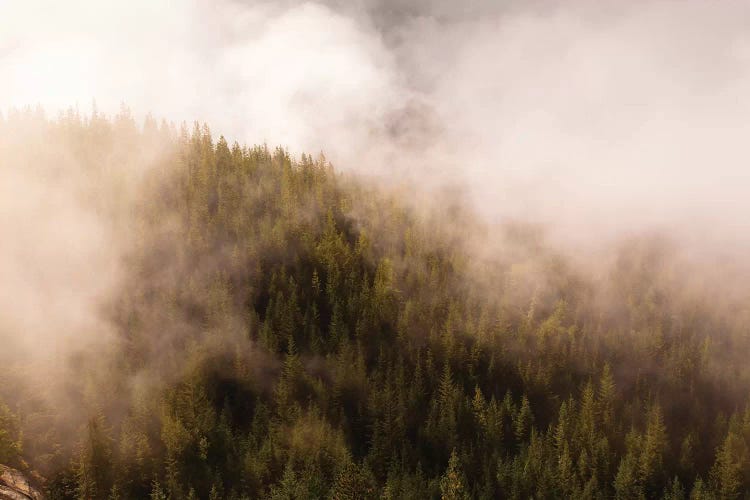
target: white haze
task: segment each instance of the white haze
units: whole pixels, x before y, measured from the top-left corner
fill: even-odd
[[[578,245],[646,231],[666,231],[700,251],[736,255],[750,248],[750,177],[747,147],[750,125],[750,3],[697,1],[603,2],[475,2],[368,0],[349,2],[156,1],[138,0],[132,2],[0,0],[0,109],[39,104],[52,113],[73,105],[87,113],[95,99],[98,108],[112,114],[125,102],[139,117],[148,113],[175,121],[207,121],[215,132],[246,143],[284,144],[294,151],[324,151],[339,169],[370,174],[383,179],[418,181],[426,186],[458,185],[467,192],[469,201],[491,220],[520,219],[544,223],[555,236]]]
[[[517,220],[542,224],[549,235],[601,277],[619,241],[640,233],[666,235],[700,270],[683,281],[719,303],[734,293],[746,305],[747,283],[736,269],[750,270],[750,175],[748,171],[750,115],[750,2],[512,2],[433,0],[330,0],[324,3],[231,1],[177,2],[134,0],[129,2],[0,0],[0,110],[39,105],[52,116],[73,106],[88,114],[94,104],[111,117],[124,102],[141,120],[147,113],[176,122],[206,121],[215,133],[246,144],[286,145],[294,152],[324,152],[339,170],[367,175],[413,193],[416,205],[450,210],[457,191],[489,222]],[[126,274],[123,257],[138,238],[125,228],[141,187],[139,177],[160,152],[131,151],[125,134],[118,134],[116,153],[97,176],[85,171],[65,145],[26,136],[37,130],[10,130],[0,123],[0,367],[17,366],[22,379],[34,378],[56,408],[76,406],[62,388],[79,352],[117,350],[116,336],[101,309]],[[493,238],[468,241],[479,263],[496,258]],[[105,213],[89,198],[102,192],[112,213]],[[472,284],[495,288],[494,273],[486,273]],[[141,374],[132,383],[137,388],[156,378]],[[15,387],[0,379],[0,387]]]

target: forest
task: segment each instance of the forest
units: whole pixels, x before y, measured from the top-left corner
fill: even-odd
[[[431,206],[417,206],[406,189],[391,189],[336,170],[323,155],[292,155],[283,148],[231,143],[202,124],[177,126],[149,118],[141,125],[125,110],[114,117],[70,111],[52,119],[30,109],[0,116],[0,171],[71,163],[87,182],[80,201],[117,235],[119,277],[95,305],[101,341],[75,343],[75,332],[66,332],[67,345],[52,378],[27,356],[0,354],[0,463],[27,473],[49,499],[463,499],[592,498],[737,499],[750,495],[750,364],[750,301],[697,279],[708,270],[691,268],[665,237],[629,237],[613,247],[595,272],[547,242],[542,229],[522,222],[488,225],[458,199],[443,198]],[[0,321],[0,340],[25,335]],[[46,176],[67,176],[63,167]]]

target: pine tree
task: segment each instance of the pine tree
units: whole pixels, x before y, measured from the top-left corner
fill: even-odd
[[[452,450],[447,468],[440,481],[441,500],[465,500],[469,498],[469,494],[467,488],[464,474],[460,464],[458,456],[455,449]]]

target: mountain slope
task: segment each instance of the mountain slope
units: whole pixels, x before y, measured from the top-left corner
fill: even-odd
[[[118,278],[93,305],[101,333],[64,351],[62,377],[35,379],[31,360],[17,360],[1,368],[0,461],[42,471],[50,498],[374,498],[683,497],[687,494],[733,498],[750,487],[750,410],[746,410],[748,372],[741,355],[749,345],[743,309],[722,309],[723,300],[689,290],[668,246],[658,241],[635,241],[618,249],[606,278],[597,280],[546,246],[538,233],[524,226],[486,227],[458,205],[419,211],[392,193],[337,174],[323,157],[292,159],[285,150],[231,145],[197,125],[191,133],[148,121],[142,130],[128,116],[83,118],[72,113],[53,122],[28,112],[5,117],[2,128],[27,133],[4,139],[3,154],[38,166],[64,158],[75,167],[75,192],[113,235],[109,244],[117,248]],[[2,168],[22,168],[15,160]]]

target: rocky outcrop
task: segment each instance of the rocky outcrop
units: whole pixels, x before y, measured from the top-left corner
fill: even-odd
[[[26,476],[18,470],[0,464],[0,500],[44,500],[42,494],[32,486]]]

